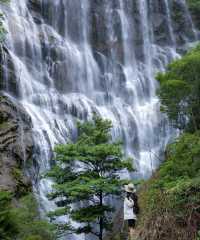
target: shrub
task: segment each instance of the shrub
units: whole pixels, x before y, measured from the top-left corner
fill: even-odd
[[[4,191],[0,191],[0,239],[5,240],[44,240],[42,239],[49,240],[55,240],[55,227],[46,221],[40,219],[38,210],[38,206],[36,201],[32,194],[27,195],[19,200],[18,207],[13,206],[12,201],[13,197],[11,193]]]
[[[14,220],[15,218],[15,223],[17,227],[19,233],[18,234],[18,238],[21,240],[26,240],[30,238],[37,240],[38,239],[52,240],[55,239],[55,233],[54,235],[55,227],[46,221],[40,219],[40,215],[38,211],[38,207],[37,202],[31,193],[28,195],[20,199],[18,208],[12,208],[12,216]]]
[[[184,134],[168,147],[166,160],[152,179],[146,182],[140,193],[140,202],[142,213],[139,225],[142,230],[140,234],[140,239],[157,240],[167,240],[171,239],[182,240],[197,240],[198,232],[200,225],[200,158],[200,136],[197,134]]]
[[[181,59],[175,61],[168,66],[166,73],[162,73],[158,74],[157,78],[160,83],[160,88],[158,91],[158,95],[161,101],[161,110],[166,113],[174,126],[180,129],[185,131],[192,132],[196,131],[200,129],[200,110],[199,106],[200,100],[200,70],[200,46],[198,46],[188,53]]]

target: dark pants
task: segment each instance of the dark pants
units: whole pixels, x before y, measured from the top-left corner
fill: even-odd
[[[134,219],[129,219],[128,222],[128,227],[134,228],[135,226],[136,220]]]

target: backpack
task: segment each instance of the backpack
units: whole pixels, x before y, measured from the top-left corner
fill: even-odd
[[[138,198],[136,194],[134,192],[131,196],[131,198],[132,198],[134,202],[133,211],[135,214],[139,214],[140,212],[140,210],[138,202]]]

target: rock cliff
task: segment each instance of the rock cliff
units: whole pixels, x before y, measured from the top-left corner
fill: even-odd
[[[25,172],[25,168],[29,161],[31,161],[32,155],[33,145],[32,130],[31,132],[32,127],[31,120],[21,105],[13,102],[9,97],[0,95],[0,189],[8,190],[14,193],[17,198],[29,190],[31,184],[26,176]]]

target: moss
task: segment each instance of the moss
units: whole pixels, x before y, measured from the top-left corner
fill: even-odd
[[[10,126],[9,122],[2,122],[1,124],[1,117],[0,120],[0,130],[2,130],[8,128]]]
[[[14,167],[13,169],[12,167],[11,173],[15,182],[16,182],[16,186],[15,195],[16,198],[19,198],[26,195],[26,194],[31,192],[32,191],[31,184],[27,183],[25,183],[24,179],[24,175],[22,170],[20,168],[16,167]]]
[[[172,13],[172,18],[174,21],[175,22],[180,24],[184,22],[184,16],[181,8],[180,7],[179,3],[174,1],[172,3],[173,10]]]
[[[34,235],[36,236],[30,236],[24,240],[44,240],[40,237],[42,236]]]
[[[22,171],[21,170],[17,168],[13,168],[12,171],[12,175],[16,181],[20,182],[23,177]]]
[[[5,98],[5,96],[1,96],[0,94],[0,101],[4,100]]]
[[[200,0],[187,0],[187,1],[189,8],[190,11],[195,22],[197,27],[200,29]]]

